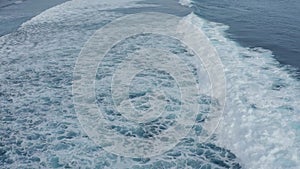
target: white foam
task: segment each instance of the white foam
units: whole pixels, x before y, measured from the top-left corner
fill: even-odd
[[[92,0],[88,1],[73,0],[50,9],[35,17],[22,25],[18,31],[0,38],[0,54],[1,58],[0,77],[0,92],[8,101],[1,101],[1,120],[11,117],[15,120],[0,121],[5,130],[4,134],[9,133],[1,141],[10,149],[14,150],[10,157],[16,162],[6,167],[11,168],[34,168],[37,164],[45,168],[49,168],[48,161],[54,166],[57,156],[59,160],[58,165],[68,165],[76,169],[80,165],[96,167],[100,165],[104,168],[118,168],[126,166],[131,169],[133,165],[140,165],[138,162],[109,154],[99,148],[88,138],[78,125],[72,106],[71,86],[73,66],[80,50],[89,37],[100,27],[112,20],[123,15],[103,10],[121,7],[141,7],[132,0],[122,0],[104,1]],[[299,82],[291,77],[289,72],[279,67],[271,52],[260,48],[244,48],[226,37],[225,31],[228,26],[203,20],[192,14],[191,16],[193,22],[203,29],[219,52],[226,72],[228,92],[227,107],[223,121],[217,132],[217,143],[233,151],[242,162],[246,168],[296,168],[300,166],[299,153],[300,141],[299,122],[300,102]],[[40,157],[40,162],[29,164],[22,160],[22,153],[27,153],[33,157]],[[189,153],[185,146],[178,149],[188,158]],[[35,132],[42,135],[35,141],[31,135]],[[171,164],[176,163],[175,159],[163,159]],[[195,156],[192,160],[203,162]],[[185,166],[187,158],[182,158]],[[153,161],[161,160],[160,156]],[[69,137],[60,140],[60,137]],[[65,148],[62,144],[68,144]],[[9,112],[5,113],[6,108]],[[33,151],[37,149],[42,151]]]
[[[21,0],[17,0],[19,1],[15,1],[14,4],[20,4],[24,2]]]
[[[179,0],[179,4],[182,4],[180,5],[191,7],[192,5],[192,1],[190,0]]]
[[[229,27],[222,24],[210,22],[202,19],[191,14],[190,18],[193,19],[197,18],[195,24],[201,27],[208,36],[218,51],[224,65],[227,81],[227,105],[224,114],[224,118],[217,132],[217,143],[230,149],[239,157],[246,168],[298,168],[300,165],[300,151],[299,126],[294,125],[300,123],[300,103],[300,84],[298,80],[294,79],[286,68],[279,67],[278,62],[274,59],[271,51],[260,48],[246,48],[227,38],[225,31]]]
[[[17,31],[0,38],[0,53],[1,57],[0,78],[0,97],[5,99],[0,101],[1,115],[0,126],[7,126],[8,128],[0,128],[0,133],[2,137],[1,142],[4,146],[4,152],[8,154],[5,164],[7,168],[34,168],[38,166],[45,168],[65,167],[78,168],[82,166],[88,166],[92,168],[170,168],[193,168],[190,166],[201,166],[208,164],[214,167],[218,166],[206,158],[206,152],[213,157],[230,165],[238,165],[234,159],[228,160],[229,156],[234,156],[224,149],[220,152],[212,150],[208,145],[199,145],[195,142],[187,141],[188,146],[182,145],[173,152],[174,155],[165,155],[159,156],[146,163],[135,159],[119,157],[106,152],[88,138],[81,128],[74,111],[71,88],[73,68],[79,53],[84,44],[96,30],[111,21],[123,15],[123,14],[105,10],[120,7],[136,7],[141,5],[129,0],[125,2],[121,0],[113,1],[85,1],[73,0],[50,9],[35,17],[21,26]],[[168,41],[163,41],[162,44],[168,44]],[[158,44],[154,40],[153,45]]]
[[[64,3],[51,8],[43,12],[37,16],[26,22],[22,24],[22,26],[31,25],[36,23],[45,22],[65,22],[69,23],[70,21],[75,20],[80,19],[80,17],[85,17],[82,15],[86,15],[90,18],[94,17],[95,20],[98,15],[105,10],[110,10],[120,8],[126,8],[139,7],[152,6],[150,5],[144,5],[136,3],[141,1],[139,0],[125,0],[127,1],[119,0],[104,1],[92,0],[85,0],[87,1],[79,0],[71,0],[73,1],[68,1]],[[93,19],[87,19],[89,20],[93,20]],[[93,12],[93,14],[90,13]],[[101,17],[102,18],[106,16]]]

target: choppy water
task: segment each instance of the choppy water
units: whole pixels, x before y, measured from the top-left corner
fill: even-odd
[[[152,4],[131,0],[124,1],[118,0],[101,2],[96,0],[88,1],[74,0],[50,9],[23,24],[20,29],[0,38],[0,53],[1,57],[0,78],[0,108],[1,114],[0,127],[0,165],[6,168],[75,168],[82,166],[93,168],[296,168],[300,167],[300,118],[299,114],[300,110],[300,82],[293,78],[289,70],[281,66],[274,58],[271,51],[258,47],[243,47],[226,37],[228,26],[203,19],[193,14],[189,16],[192,22],[204,31],[218,52],[223,63],[227,84],[227,97],[226,106],[222,122],[213,138],[206,143],[198,143],[196,137],[201,129],[197,124],[203,122],[201,115],[196,119],[196,124],[190,134],[184,138],[174,149],[153,158],[127,158],[108,153],[89,139],[79,124],[72,101],[72,76],[77,57],[84,44],[95,31],[111,21],[128,13],[135,13],[147,9],[172,13],[173,9],[180,9],[183,15],[189,9],[172,4],[169,9],[164,6],[156,6],[159,2]],[[97,74],[97,101],[101,108],[107,111],[107,116],[112,119],[119,119],[119,114],[109,107],[110,97],[106,82],[111,76],[110,72],[120,60],[114,60],[113,56],[123,57],[124,53],[143,45],[155,47],[164,47],[184,58],[191,55],[177,42],[167,38],[148,35],[141,35],[127,40],[120,44],[107,55],[107,62],[113,67],[99,67]],[[176,90],[176,86],[172,86],[173,79],[163,72],[141,72],[132,83],[137,87],[130,90],[134,104],[145,103],[148,98],[143,98],[146,89],[139,82],[146,80],[155,87],[160,86],[170,92]],[[160,133],[173,123],[159,120],[141,129],[126,123],[113,125],[111,130],[122,135],[147,138]],[[215,98],[203,97],[201,104],[216,103]],[[170,98],[170,108],[176,109],[176,98]],[[142,100],[134,100],[140,96]]]

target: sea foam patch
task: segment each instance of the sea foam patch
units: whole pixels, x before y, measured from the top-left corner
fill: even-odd
[[[279,67],[277,62],[273,59],[270,51],[259,48],[244,48],[225,37],[224,31],[227,26],[202,20],[193,15],[188,16],[191,22],[202,28],[220,55],[224,68],[227,81],[227,105],[221,126],[213,136],[213,140],[200,144],[197,137],[203,134],[202,126],[208,113],[221,109],[217,99],[202,94],[198,101],[202,109],[196,117],[194,125],[190,131],[173,149],[152,158],[129,158],[109,153],[93,142],[80,126],[72,100],[72,81],[80,77],[72,76],[77,57],[84,44],[94,33],[99,28],[124,15],[120,13],[104,11],[108,9],[113,9],[115,5],[119,7],[137,7],[136,1],[88,1],[74,0],[51,9],[24,24],[18,31],[0,38],[0,55],[2,56],[0,70],[0,110],[1,114],[0,123],[0,165],[9,168],[34,168],[38,166],[44,168],[78,168],[82,166],[88,166],[92,168],[242,168],[297,168],[299,164],[299,109],[299,82],[291,77],[289,72]],[[144,34],[129,38],[117,45],[107,54],[102,65],[98,67],[95,79],[95,89],[97,105],[106,112],[105,117],[117,123],[110,128],[121,135],[132,137],[146,138],[158,135],[172,125],[174,116],[170,116],[167,120],[158,120],[151,123],[147,126],[140,126],[120,120],[120,114],[112,109],[109,87],[112,76],[112,72],[121,59],[142,45],[168,49],[172,53],[177,55],[187,63],[193,74],[198,75],[198,83],[208,81],[205,70],[196,67],[193,53],[187,50],[186,46],[173,39],[155,35]],[[133,79],[129,86],[129,102],[140,111],[149,109],[148,102],[152,97],[169,99],[166,107],[168,111],[178,110],[178,87],[170,74],[160,71],[150,69],[138,73]],[[161,97],[156,90],[150,91],[156,86],[167,91]],[[145,83],[151,85],[147,89]]]
[[[190,0],[179,0],[179,4],[182,4],[180,5],[191,7],[192,5],[192,1]]]
[[[201,143],[209,138],[213,133],[219,122],[220,117],[222,114],[225,98],[225,82],[222,64],[215,51],[204,34],[198,29],[185,20],[178,17],[167,14],[159,13],[143,13],[139,14],[135,14],[120,18],[98,30],[82,49],[77,61],[74,72],[74,76],[78,77],[73,83],[74,104],[80,121],[83,127],[88,134],[96,143],[101,145],[106,150],[123,156],[138,157],[147,157],[161,154],[175,146],[187,135],[193,124],[199,111],[199,103],[200,95],[205,95],[218,101],[220,109],[209,112],[203,123],[202,129],[207,136],[199,137],[198,142]],[[128,56],[129,59],[118,65],[118,70],[110,73],[113,77],[110,88],[104,90],[111,90],[111,93],[115,109],[110,111],[115,111],[127,120],[135,122],[148,127],[149,123],[161,118],[166,119],[172,114],[175,118],[172,125],[158,135],[142,139],[138,139],[124,136],[119,133],[114,134],[114,130],[109,130],[110,123],[116,123],[116,120],[110,121],[103,116],[104,112],[99,112],[93,100],[95,100],[94,85],[95,72],[98,65],[104,66],[101,63],[106,53],[121,41],[140,34],[155,34],[167,36],[177,39],[187,46],[186,47],[195,52],[196,70],[203,69],[209,74],[207,79],[212,83],[207,86],[209,82],[203,81],[206,79],[199,79],[198,85],[189,65],[185,66],[183,60],[177,58],[176,54],[172,54],[156,48],[147,46],[137,48],[138,51]],[[165,98],[163,91],[159,89],[156,93],[161,95],[159,97],[150,99],[150,108],[148,112],[141,113],[134,108],[128,99],[128,87],[132,80],[140,71],[151,69],[162,71],[169,74],[175,79],[179,89],[180,95],[178,99],[180,111],[173,111],[167,115],[161,115],[166,107],[160,104],[167,100],[158,98]],[[121,62],[121,58],[117,58],[108,65],[112,66],[113,62]],[[196,65],[202,62],[203,66]],[[147,92],[140,95],[149,94]]]
[[[229,27],[219,23],[215,23],[204,20],[193,14],[191,18],[208,36],[212,43],[216,48],[224,65],[227,84],[227,96],[226,107],[224,113],[224,117],[217,133],[217,143],[230,149],[237,154],[246,168],[298,168],[300,165],[299,152],[299,128],[295,127],[295,124],[300,122],[299,113],[299,87],[300,85],[298,80],[293,78],[293,72],[287,68],[282,66],[274,59],[271,51],[260,48],[246,48],[227,38],[225,32]]]
[[[77,118],[72,100],[72,81],[79,77],[73,76],[73,72],[77,57],[84,44],[97,29],[124,15],[122,13],[104,11],[113,8],[110,2],[88,1],[76,1],[71,1],[48,10],[22,25],[21,29],[0,38],[1,67],[0,75],[1,119],[0,123],[1,127],[0,164],[8,168],[33,168],[37,167],[48,168],[78,168],[82,166],[89,166],[93,168],[202,168],[211,167],[226,168],[231,167],[240,168],[237,157],[228,150],[209,143],[199,143],[198,138],[201,134],[205,113],[209,114],[213,108],[219,110],[219,104],[216,99],[203,95],[198,101],[204,109],[196,116],[195,124],[188,135],[180,140],[176,147],[154,158],[131,158],[115,155],[106,151],[100,146],[94,143],[82,129]],[[163,71],[150,70],[138,73],[131,86],[141,86],[129,90],[132,104],[141,109],[146,108],[140,104],[153,96],[157,96],[157,92],[150,93],[147,98],[136,98],[145,88],[139,84],[145,81],[144,75],[151,76],[152,82],[156,82],[163,88],[168,89],[165,95],[170,101],[167,106],[168,111],[177,109],[178,102],[176,98],[176,85],[172,86],[174,79]],[[125,136],[131,133],[141,138],[150,137],[161,132],[172,125],[173,115],[167,121],[158,120],[145,127],[138,128],[128,125],[111,126],[113,130]],[[165,39],[157,42],[156,37],[141,36],[140,41],[155,46],[167,47],[167,43],[172,49],[172,53],[179,55],[190,63],[194,63],[190,53],[186,51],[185,46],[180,46],[175,40],[172,45],[168,43],[170,39]],[[133,1],[113,1],[116,6],[136,7]],[[104,106],[99,107],[107,109],[107,117],[112,120],[118,118],[118,114]],[[202,70],[194,67],[190,64],[194,74],[205,74]],[[125,48],[120,48],[110,55],[117,56],[123,53]],[[106,103],[102,99],[106,95],[97,95],[99,103]],[[100,70],[96,77],[100,80],[104,74]],[[136,39],[132,38],[133,42],[123,44],[130,46]],[[105,89],[100,86],[97,91]]]

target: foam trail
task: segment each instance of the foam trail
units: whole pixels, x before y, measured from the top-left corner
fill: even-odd
[[[224,118],[217,132],[217,143],[226,147],[231,150],[239,157],[246,168],[299,168],[300,164],[300,134],[299,136],[300,112],[300,82],[292,77],[293,73],[285,67],[280,66],[278,62],[274,59],[271,51],[260,48],[245,48],[233,41],[227,38],[225,32],[229,27],[219,23],[209,22],[191,13],[190,19],[205,32],[218,51],[225,68],[227,83],[227,105],[224,114]]]
[[[111,9],[120,8],[141,7],[142,5],[133,0],[126,1],[122,0],[105,1],[91,0],[87,1],[73,0],[50,9],[33,18],[24,24],[17,31],[0,38],[0,53],[1,57],[0,78],[0,111],[1,115],[0,122],[0,165],[9,168],[34,168],[38,166],[42,168],[79,168],[83,166],[94,168],[205,168],[213,167],[218,168],[240,168],[237,157],[228,150],[210,143],[199,144],[194,137],[201,131],[200,125],[196,125],[191,136],[182,139],[180,145],[171,151],[151,159],[138,159],[121,157],[106,152],[93,142],[83,131],[77,119],[72,100],[72,89],[73,71],[77,56],[84,44],[95,31],[104,25],[125,14],[110,11]],[[123,135],[128,131],[141,137],[147,137],[156,134],[170,125],[157,121],[145,127],[146,132],[139,130],[133,131],[134,128],[127,124],[122,128],[116,125],[113,129]],[[149,37],[139,36],[141,42],[154,46],[169,47],[172,52],[186,57],[187,51],[174,40],[169,45],[170,39],[162,39],[158,42],[156,37]],[[124,54],[127,49],[121,44],[116,52],[111,55],[115,57]],[[169,86],[169,78],[161,75],[156,78],[162,78],[162,85]],[[200,100],[204,104],[214,102],[213,98],[206,97]],[[117,118],[118,114],[107,109],[108,117]],[[135,40],[134,38],[124,42],[125,47],[130,47]],[[204,120],[199,117],[196,122],[200,123]],[[134,82],[138,83],[142,77],[138,77]],[[170,103],[177,102],[174,98]],[[105,75],[100,73],[97,77]],[[134,90],[133,95],[138,92]]]
[[[205,168],[213,167],[224,168],[240,168],[239,159],[246,168],[297,168],[299,164],[299,114],[299,83],[283,68],[278,67],[278,63],[274,60],[270,51],[258,48],[251,49],[242,47],[225,37],[224,32],[228,26],[206,21],[192,14],[187,17],[205,32],[219,52],[226,72],[228,92],[228,103],[223,122],[217,133],[216,142],[219,146],[211,143],[199,144],[194,138],[201,129],[196,125],[191,134],[182,140],[181,144],[172,151],[152,159],[137,159],[120,157],[106,152],[92,142],[82,130],[75,114],[73,105],[71,88],[73,79],[72,74],[76,59],[81,48],[91,35],[98,29],[109,22],[124,14],[108,11],[115,8],[143,7],[137,0],[121,0],[105,1],[91,0],[87,2],[82,0],[73,0],[52,8],[23,24],[19,30],[0,38],[0,54],[1,58],[0,77],[0,111],[1,115],[0,124],[0,165],[9,168],[33,168],[37,166],[44,168],[78,168],[82,166],[89,166],[93,168]],[[111,56],[118,56],[124,53],[124,47],[130,47],[134,42],[148,46],[168,47],[172,51],[183,57],[187,55],[185,48],[167,38],[140,36],[129,40],[120,45]],[[148,128],[149,132],[145,133],[138,130],[132,133],[142,137],[157,133],[160,127],[165,128],[165,124],[157,122]],[[127,125],[123,129],[117,126],[113,129],[123,134],[134,129]],[[119,115],[108,109],[108,116],[114,117]],[[214,102],[213,98],[203,98],[203,102]],[[141,77],[137,77],[134,82],[138,83]],[[202,123],[200,117],[197,122]],[[167,79],[162,76],[157,78]],[[98,78],[104,77],[100,74]]]

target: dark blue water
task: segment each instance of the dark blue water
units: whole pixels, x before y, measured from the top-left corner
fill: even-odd
[[[300,0],[222,0],[194,0],[193,5],[193,9],[196,14],[209,20],[223,23],[230,26],[228,31],[230,38],[231,38],[237,41],[242,45],[248,47],[261,47],[271,50],[278,61],[283,64],[291,65],[296,68],[300,69]]]
[[[0,0],[0,36],[4,35],[16,30],[21,24],[42,12],[43,11],[54,6],[64,2],[68,0]]]

